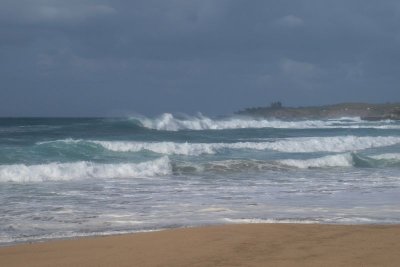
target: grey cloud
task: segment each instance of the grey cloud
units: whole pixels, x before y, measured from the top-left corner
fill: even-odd
[[[6,0],[2,1],[2,8],[0,12],[3,22],[7,22],[17,24],[47,23],[48,22],[72,20],[79,20],[101,15],[115,14],[115,9],[99,1],[91,0],[85,0],[79,1],[73,0],[69,1],[55,0],[51,1],[47,0],[38,0],[34,1],[24,0],[15,1]]]
[[[374,1],[328,1],[306,0],[296,1],[182,0],[114,1],[98,0],[57,0],[17,1],[5,0],[0,3],[0,78],[2,82],[0,89],[0,115],[106,115],[118,110],[154,114],[167,111],[226,113],[248,106],[261,105],[277,100],[293,105],[319,104],[342,101],[371,101],[378,102],[398,100],[400,96],[398,71],[400,63],[400,5],[394,0],[378,3]],[[23,105],[26,95],[30,102],[19,109],[14,108]]]
[[[294,28],[302,26],[304,24],[304,20],[302,18],[292,15],[287,15],[283,17],[278,19],[275,23],[279,26],[289,27],[293,27]]]
[[[317,75],[317,72],[318,68],[313,64],[306,62],[300,62],[285,58],[279,64],[282,71],[286,74],[291,76],[306,77],[311,77]]]

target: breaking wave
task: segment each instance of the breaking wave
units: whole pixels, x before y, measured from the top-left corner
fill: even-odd
[[[198,172],[213,172],[217,173],[232,172],[255,171],[276,171],[289,170],[295,168],[302,169],[321,168],[350,167],[366,168],[379,167],[385,167],[389,166],[394,167],[400,167],[400,155],[396,154],[396,159],[390,158],[388,159],[386,155],[366,156],[355,153],[345,153],[339,154],[301,160],[297,159],[287,159],[271,161],[253,160],[226,160],[214,161],[202,164],[189,163],[179,164],[173,163],[173,172],[178,174]]]
[[[317,158],[302,160],[289,159],[285,160],[280,160],[279,162],[284,165],[298,168],[303,169],[312,168],[316,168],[339,167],[350,167],[354,166],[354,162],[352,154],[348,153],[347,154],[331,155]]]
[[[233,129],[256,128],[310,129],[319,128],[366,128],[399,129],[400,125],[394,125],[389,122],[366,122],[359,119],[361,118],[342,118],[326,120],[308,120],[290,121],[245,117],[237,116],[218,119],[213,119],[200,114],[196,116],[190,116],[186,115],[181,117],[177,117],[169,113],[165,113],[155,118],[141,117],[139,116],[130,118],[130,120],[138,123],[142,126],[149,129],[168,131],[191,130],[212,130]]]
[[[291,159],[282,160],[278,161],[281,165],[288,166],[302,169],[313,168],[347,167],[370,168],[395,167],[400,167],[400,154],[383,154],[379,155],[367,156],[356,153],[345,153],[343,154],[330,155],[317,158],[307,159],[303,160]]]
[[[385,153],[387,154],[383,154],[371,156],[373,158],[379,160],[385,160],[400,161],[400,154],[396,153]]]
[[[382,147],[400,144],[400,137],[391,136],[387,137],[380,136],[374,137],[342,136],[337,136],[333,137],[306,137],[290,138],[260,142],[213,143],[192,143],[162,142],[115,141],[81,140],[68,139],[51,142],[80,143],[91,143],[99,145],[105,149],[117,152],[139,152],[145,150],[167,155],[184,155],[197,156],[203,154],[214,154],[224,149],[239,149],[262,150],[270,150],[289,153],[335,152],[348,152],[362,150],[371,148]],[[46,143],[37,143],[41,145]]]
[[[302,160],[293,159],[277,160],[264,161],[260,160],[226,160],[214,161],[206,163],[174,163],[172,165],[174,174],[185,174],[206,172],[219,173],[234,173],[252,171],[284,171],[296,169],[323,168],[346,167],[355,167],[355,162],[351,153],[347,153],[345,154],[340,154]]]
[[[55,163],[32,165],[17,164],[9,165],[0,165],[0,182],[41,182],[46,181],[69,180],[84,178],[140,178],[167,175],[172,173],[171,165],[168,157],[163,157],[153,161],[138,163],[103,164],[81,161],[82,162],[66,163]]]
[[[227,160],[213,161],[201,164],[188,162],[184,163],[172,163],[173,171],[174,174],[183,174],[204,172],[225,173],[230,173],[253,171],[280,171],[289,170],[294,168],[298,169],[331,168],[340,167],[345,168],[349,167],[366,168],[376,167],[375,168],[391,166],[392,167],[400,167],[400,155],[396,153],[396,158],[387,158],[386,154],[371,156],[366,156],[355,153],[344,153],[340,154],[337,154],[301,160],[297,159],[269,160],[270,161],[256,160],[243,160],[239,159],[235,160]]]
[[[355,153],[353,157],[355,162],[355,165],[359,167],[399,167],[400,165],[400,154],[392,153],[389,153],[385,154],[375,155],[369,156],[365,156],[356,154]]]
[[[172,163],[173,170],[174,174],[185,174],[206,172],[219,173],[231,173],[251,171],[271,171],[288,170],[287,166],[283,166],[281,163],[274,161],[250,160],[225,160],[213,161],[205,163],[198,163],[186,162]]]

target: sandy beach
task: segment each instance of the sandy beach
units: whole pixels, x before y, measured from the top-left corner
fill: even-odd
[[[245,225],[229,225],[167,230],[155,232],[141,233],[113,236],[49,241],[41,243],[23,244],[0,248],[0,266],[116,266],[400,266],[400,225],[330,225],[286,224],[247,224]]]

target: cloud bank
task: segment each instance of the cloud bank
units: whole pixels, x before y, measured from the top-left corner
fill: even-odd
[[[289,1],[271,1],[199,0],[191,1],[175,0],[155,1],[57,0],[17,1],[5,0],[0,2],[0,116],[87,116],[120,115],[136,112],[147,114],[157,114],[165,111],[192,113],[198,111],[214,114],[228,113],[249,106],[267,105],[272,101],[279,100],[289,105],[307,105],[349,101],[366,101],[375,102],[400,101],[400,77],[398,73],[400,66],[400,6],[397,1],[338,1],[330,2],[313,0]]]

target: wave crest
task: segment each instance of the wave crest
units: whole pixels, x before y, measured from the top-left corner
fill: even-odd
[[[190,155],[195,156],[203,154],[213,154],[223,149],[240,149],[263,150],[271,150],[289,153],[335,152],[344,152],[362,150],[370,148],[389,146],[400,143],[400,137],[368,137],[346,136],[338,136],[336,137],[313,137],[289,138],[276,141],[260,142],[247,142],[225,143],[186,143],[164,142],[108,141],[90,141],[112,151],[123,152],[138,152],[142,150],[146,150],[167,155],[173,154],[182,155]]]
[[[129,119],[136,122],[142,126],[149,129],[167,131],[194,130],[211,130],[234,129],[257,128],[272,128],[295,129],[333,128],[369,128],[396,129],[400,128],[400,125],[392,125],[391,122],[369,122],[363,121],[356,117],[352,118],[342,118],[326,120],[309,120],[287,121],[272,119],[254,118],[250,117],[236,116],[218,119],[213,119],[202,115],[192,116],[185,115],[180,117],[177,117],[169,113],[165,113],[155,118],[142,117],[138,116]]]
[[[346,154],[332,155],[322,157],[303,160],[297,160],[293,159],[281,160],[278,162],[286,166],[294,167],[302,169],[313,168],[318,168],[341,167],[350,167],[354,166],[354,163],[353,156],[349,153]]]
[[[16,164],[10,165],[4,165],[0,166],[0,182],[41,182],[46,181],[69,180],[84,178],[140,178],[164,175],[168,175],[172,173],[172,168],[168,157],[162,157],[162,158],[152,161],[137,163],[102,164],[82,161],[80,162],[68,163],[53,163],[33,165]]]
[[[302,169],[313,168],[320,168],[343,167],[349,167],[370,168],[393,167],[400,167],[400,154],[384,154],[368,156],[362,155],[355,153],[347,153],[343,154],[330,155],[316,158],[301,160],[289,159],[277,161],[285,166],[293,167]]]

